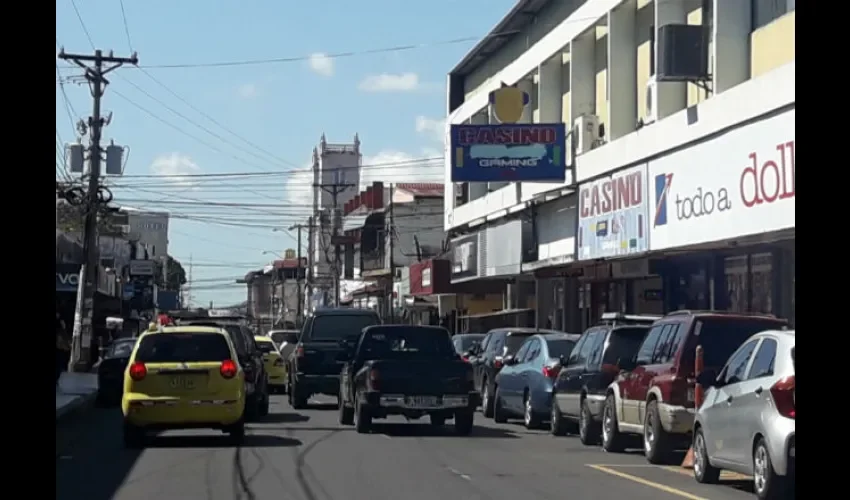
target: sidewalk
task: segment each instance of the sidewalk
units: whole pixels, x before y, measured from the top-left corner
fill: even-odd
[[[70,373],[66,372],[61,374],[59,384],[56,390],[56,418],[57,420],[81,407],[94,401],[97,391],[97,374],[87,373]]]

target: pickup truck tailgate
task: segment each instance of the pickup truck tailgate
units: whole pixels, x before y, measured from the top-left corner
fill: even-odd
[[[310,375],[338,375],[340,372],[346,360],[344,351],[337,342],[317,342],[306,342],[302,344],[303,351],[303,355],[298,362],[298,371]]]
[[[466,378],[470,369],[468,364],[459,360],[455,361],[438,360],[432,361],[375,361],[371,363],[371,369],[378,371],[380,391],[385,394],[424,395],[464,394],[472,390],[472,383]]]

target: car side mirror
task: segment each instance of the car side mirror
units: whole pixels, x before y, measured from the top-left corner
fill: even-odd
[[[567,364],[567,357],[564,356],[564,355],[560,355],[559,358],[558,362],[561,367],[565,367]]]
[[[697,377],[696,380],[697,383],[705,388],[718,387],[722,384],[717,380],[717,373],[713,370],[710,369],[702,371]]]
[[[508,366],[512,366],[517,364],[517,359],[512,355],[506,355],[508,356],[504,356],[502,360],[503,364]]]
[[[634,370],[637,366],[634,358],[619,358],[617,361],[617,365],[621,371],[630,371]]]

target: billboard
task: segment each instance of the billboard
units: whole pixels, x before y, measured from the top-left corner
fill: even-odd
[[[476,125],[472,124],[450,125],[450,137],[451,182],[564,182],[566,173],[566,128],[563,123],[543,124],[517,124],[530,100],[527,93],[514,86],[504,86],[490,93],[490,108],[498,124]]]

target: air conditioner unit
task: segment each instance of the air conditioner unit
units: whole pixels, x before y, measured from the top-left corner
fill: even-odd
[[[657,121],[658,83],[654,74],[648,79],[645,92],[646,112],[646,116],[644,120],[644,124],[649,124]]]
[[[600,120],[598,116],[590,114],[584,114],[575,119],[574,126],[574,140],[576,144],[576,154],[581,154],[591,150],[599,137]]]

